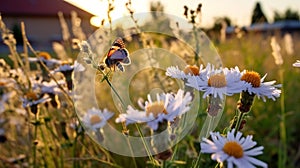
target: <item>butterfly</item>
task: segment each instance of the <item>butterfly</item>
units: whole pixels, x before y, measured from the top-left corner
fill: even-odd
[[[122,39],[123,38],[118,37],[112,44],[112,45],[108,52],[106,56],[105,63],[107,66],[115,71],[115,67],[117,67],[120,71],[124,72],[125,70],[123,65],[129,65],[131,62],[128,51],[125,47],[125,45]]]

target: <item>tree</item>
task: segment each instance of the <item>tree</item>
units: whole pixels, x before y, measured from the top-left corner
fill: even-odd
[[[268,22],[268,21],[265,15],[262,10],[261,6],[259,2],[257,2],[253,11],[252,17],[251,20],[251,24],[259,23],[263,23]]]
[[[221,17],[215,18],[214,26],[213,24],[212,30],[215,31],[219,32],[221,30],[222,26],[222,22],[225,22],[227,26],[231,26],[231,19],[229,17],[225,16],[226,17]]]
[[[299,20],[300,18],[298,11],[294,11],[289,8],[282,14],[281,14],[277,11],[275,11],[274,16],[274,22],[284,20]]]

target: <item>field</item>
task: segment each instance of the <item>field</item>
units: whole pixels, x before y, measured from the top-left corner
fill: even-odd
[[[182,39],[178,40],[175,34],[170,35],[168,21],[156,18],[155,25],[151,22],[136,26],[136,31],[130,34],[124,35],[125,30],[116,28],[117,35],[108,33],[101,38],[102,42],[92,40],[104,31],[100,29],[89,41],[91,48],[80,41],[72,48],[69,41],[61,43],[68,58],[62,56],[57,52],[40,52],[25,41],[26,50],[17,51],[14,39],[2,24],[1,31],[3,41],[11,51],[9,57],[7,53],[1,55],[0,92],[1,96],[0,119],[0,167],[217,167],[222,165],[211,159],[209,154],[200,153],[200,146],[199,135],[201,130],[209,132],[211,128],[204,122],[208,115],[206,111],[211,102],[202,98],[203,94],[195,90],[190,110],[181,116],[177,116],[174,121],[161,121],[157,129],[145,124],[125,124],[125,122],[115,122],[120,113],[125,113],[128,105],[138,107],[140,98],[147,100],[148,93],[155,97],[155,93],[170,92],[177,93],[178,88],[184,88],[184,82],[165,76],[166,68],[172,65],[184,68],[186,64],[196,65],[211,63],[218,67],[222,64],[222,67],[245,69],[258,72],[262,78],[267,72],[266,81],[276,80],[276,84],[282,84],[280,96],[275,101],[267,98],[266,102],[256,97],[249,113],[243,118],[247,121],[242,130],[243,136],[252,135],[258,146],[264,146],[263,153],[256,158],[268,164],[268,167],[300,167],[299,129],[300,107],[300,68],[291,66],[300,58],[299,30],[292,33],[293,46],[294,52],[290,55],[286,51],[283,35],[280,31],[274,32],[277,42],[281,48],[280,53],[284,62],[280,65],[276,65],[272,52],[270,34],[250,32],[239,38],[232,36],[223,41],[217,40],[216,35],[210,39],[216,48],[210,48],[211,44],[202,31],[194,26],[191,34],[181,35]],[[131,64],[126,66],[125,54],[121,52],[123,67],[126,72],[120,72],[115,64],[110,68],[108,63],[103,62],[114,39],[119,36],[123,38],[127,49],[130,54]],[[239,98],[239,93],[227,97],[219,111],[222,115],[214,130],[226,134],[225,128],[229,129],[231,121],[235,115]],[[111,119],[109,114],[103,118],[103,114],[99,116],[88,116],[90,107],[95,106],[104,112],[105,108],[114,113]],[[165,131],[168,139],[175,135],[175,142],[157,138],[151,139],[154,135],[158,135]],[[168,147],[167,152],[161,151],[158,146],[151,148],[154,143],[162,144],[162,148]],[[136,33],[147,29],[156,31],[153,33]],[[149,151],[139,153],[139,149],[146,147]],[[139,138],[136,142],[126,136]],[[117,130],[116,135],[111,132]],[[98,55],[104,56],[99,59]]]

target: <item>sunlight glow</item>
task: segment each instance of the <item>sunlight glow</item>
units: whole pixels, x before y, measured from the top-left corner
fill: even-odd
[[[199,2],[198,0],[182,1],[184,0],[174,2],[173,0],[160,0],[160,1],[164,7],[164,12],[170,14],[178,16],[184,18],[183,13],[184,11],[183,6],[186,5],[190,8],[196,8],[200,2],[203,4],[202,11],[202,26],[207,27],[213,26],[214,21],[217,17],[228,16],[232,20],[233,24],[241,25],[242,26],[250,24],[252,11],[257,0],[247,0],[242,1],[230,0],[225,1],[213,0],[203,0]],[[63,0],[94,15],[99,16],[100,20],[107,19],[108,0]],[[271,21],[274,15],[274,11],[284,12],[288,8],[295,10],[300,10],[300,1],[290,0],[281,1],[279,0],[265,0],[261,1],[261,5],[265,14],[267,18]],[[112,20],[117,19],[129,14],[126,10],[125,4],[129,0],[114,0],[114,9],[111,13]],[[133,9],[135,13],[148,12],[150,8],[149,6],[150,2],[155,2],[159,0],[135,0],[131,0]]]
[[[92,17],[90,21],[92,25],[98,27],[100,26],[103,19],[105,20],[105,23],[107,23],[107,15],[108,5],[108,1],[94,0],[63,0],[94,15],[96,16]],[[115,10],[111,11],[110,15],[113,21],[114,20],[120,18],[127,14],[126,12],[125,3],[128,1],[126,0],[114,0],[113,7],[114,5],[114,9]]]
[[[90,20],[91,25],[95,26],[96,27],[100,27],[103,19],[102,19],[98,16],[93,16]]]

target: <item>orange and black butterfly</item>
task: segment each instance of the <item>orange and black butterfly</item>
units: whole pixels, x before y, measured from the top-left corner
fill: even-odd
[[[110,49],[107,54],[105,61],[105,63],[107,66],[115,71],[115,67],[117,67],[120,71],[124,72],[125,70],[123,65],[128,65],[131,63],[128,50],[125,47],[125,45],[122,39],[123,38],[118,37],[113,43]]]

